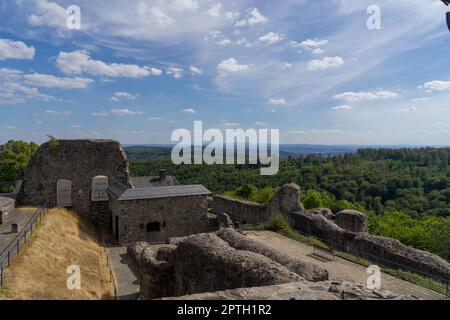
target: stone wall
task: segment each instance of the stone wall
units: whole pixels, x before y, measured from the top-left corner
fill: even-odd
[[[284,186],[277,192],[269,203],[264,205],[252,202],[251,201],[239,200],[224,196],[214,196],[212,205],[214,214],[226,213],[231,217],[233,221],[237,221],[241,224],[260,224],[268,222],[271,219],[272,215],[280,214],[288,220],[290,219],[290,212],[297,211],[304,211],[303,205],[299,202],[300,188],[294,184],[289,184]]]
[[[357,233],[345,230],[326,218],[322,215],[314,212],[307,211],[305,212],[292,212],[292,219],[293,222],[292,227],[304,234],[315,236],[331,247],[337,250],[347,252],[362,257],[386,267],[406,269],[420,273],[421,272],[444,279],[450,280],[450,263],[434,254],[405,246],[399,241],[394,239],[374,236],[363,232]]]
[[[116,226],[116,216],[119,220],[119,242],[124,245],[139,241],[158,242],[162,242],[174,237],[180,237],[198,233],[211,231],[208,219],[207,196],[203,195],[197,196],[190,196],[166,198],[148,199],[125,201],[119,201],[111,197],[110,202],[113,223],[112,228],[115,234]],[[152,223],[158,223],[160,227],[160,231],[147,231],[147,225]]]
[[[15,207],[16,202],[14,198],[0,196],[0,211],[2,211],[5,215],[11,212]]]
[[[181,239],[177,239],[176,249],[160,247],[149,249],[140,254],[141,276],[140,274],[141,290],[145,297],[150,299],[168,296],[179,296],[190,294],[248,287],[262,286],[300,281],[301,277],[280,264],[262,255],[248,251],[234,249],[226,242],[213,233],[194,235]],[[173,288],[173,292],[160,292],[160,286],[164,285],[160,279],[169,284],[168,288]],[[173,270],[173,276],[168,276]],[[137,256],[134,252],[130,256]],[[165,251],[161,255],[161,249]]]
[[[238,222],[242,224],[257,224],[261,223],[266,222],[270,219],[270,211],[267,205],[263,205],[248,201],[241,200],[237,200],[229,197],[217,195],[213,197],[213,202],[212,206],[214,214],[219,214],[224,213],[228,214],[232,220]]]
[[[368,232],[368,217],[364,214],[360,212],[353,210],[344,210],[338,213],[337,213],[334,222],[339,226],[344,229],[349,231],[358,233],[359,232]]]
[[[109,213],[107,202],[91,202],[92,177],[101,176],[106,176],[110,179],[115,178],[129,186],[129,171],[125,153],[118,142],[109,140],[58,140],[58,145],[52,146],[48,143],[41,145],[25,170],[22,188],[19,198],[21,204],[37,206],[41,205],[48,200],[51,207],[55,207],[57,203],[57,180],[62,179],[72,180],[72,207],[76,212],[89,218],[97,224],[102,226],[109,225]]]

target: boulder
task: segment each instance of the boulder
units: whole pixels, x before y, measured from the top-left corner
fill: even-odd
[[[342,228],[351,232],[359,233],[360,232],[367,232],[368,228],[368,217],[364,214],[360,212],[353,210],[344,210],[336,214],[335,223]]]
[[[272,249],[257,241],[250,239],[231,229],[223,229],[216,232],[217,236],[227,242],[232,247],[239,250],[244,250],[254,252],[262,255],[286,267],[291,271],[299,275],[306,280],[315,282],[320,281],[328,280],[328,271],[323,268],[313,264],[289,257],[289,256]]]
[[[245,288],[215,292],[197,294],[173,298],[166,298],[163,300],[286,300],[379,300],[419,300],[411,295],[401,295],[383,290],[369,290],[360,285],[347,282],[330,282],[325,282],[312,283],[304,282],[296,282],[278,285],[274,285],[261,287]]]
[[[204,292],[211,292],[232,289],[247,287],[255,287],[301,281],[301,277],[287,268],[260,254],[253,252],[238,250],[233,248],[226,242],[214,234],[200,234],[187,237],[182,241],[179,242],[175,254],[175,258],[176,296]]]
[[[217,222],[219,229],[228,228],[234,228],[234,224],[228,214],[224,213],[221,213],[217,215]]]
[[[13,198],[8,197],[0,196],[0,210],[4,213],[2,214],[6,215],[14,210],[16,202]]]
[[[319,208],[321,209],[311,210],[310,210],[311,212],[322,215],[323,216],[329,220],[333,220],[337,217],[336,216],[330,209],[326,208]]]

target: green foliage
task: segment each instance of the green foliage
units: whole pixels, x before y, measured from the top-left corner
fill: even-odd
[[[11,140],[5,144],[0,146],[0,183],[0,192],[11,192],[14,186],[14,182],[21,179],[23,174],[23,171],[27,165],[30,159],[38,149],[38,145],[33,142],[29,143],[22,141],[15,141]]]
[[[48,142],[51,149],[57,149],[59,147],[59,143],[58,138],[57,140],[54,136],[50,135],[48,135],[46,136],[50,139],[49,140]]]
[[[334,204],[336,200],[334,196],[325,191],[309,190],[302,194],[301,197],[301,202],[304,204],[305,208],[309,210],[313,209],[324,208],[324,207],[329,208]]]
[[[246,184],[240,187],[235,190],[235,194],[238,198],[250,200],[252,197],[254,193],[257,190],[255,186],[248,184]]]

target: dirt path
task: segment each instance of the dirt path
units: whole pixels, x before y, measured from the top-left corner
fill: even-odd
[[[338,258],[331,262],[322,260],[312,255],[313,249],[311,246],[307,245],[272,232],[245,232],[244,234],[250,238],[261,242],[268,246],[292,257],[301,259],[301,260],[313,263],[328,270],[331,280],[349,281],[358,283],[365,284],[368,276],[366,267],[353,263],[344,259]],[[442,299],[445,297],[435,292],[396,278],[383,273],[382,276],[382,288],[391,291],[395,293],[410,294],[422,299]]]

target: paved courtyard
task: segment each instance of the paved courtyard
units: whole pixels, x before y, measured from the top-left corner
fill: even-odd
[[[330,276],[330,280],[348,281],[365,284],[368,276],[366,267],[356,264],[344,259],[338,258],[334,261],[328,261],[320,259],[311,254],[314,252],[312,247],[303,243],[293,240],[272,232],[245,232],[246,236],[255,240],[259,241],[272,248],[290,256],[296,258],[318,265],[328,270]],[[435,292],[383,273],[381,282],[382,288],[397,293],[410,294],[422,299],[442,299],[445,297]]]
[[[107,249],[115,283],[117,290],[118,300],[137,300],[140,296],[140,287],[138,278],[134,271],[129,267],[129,263],[127,253],[127,247],[113,247]]]

